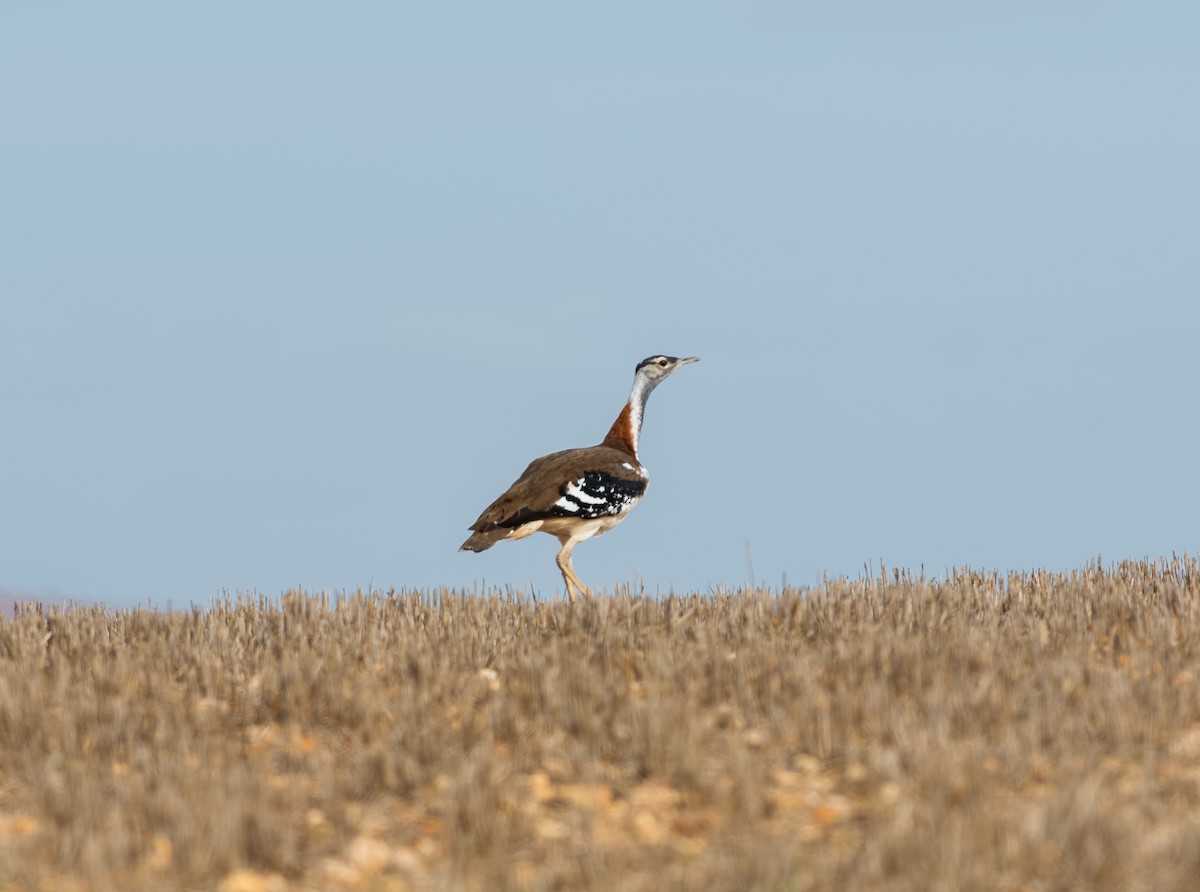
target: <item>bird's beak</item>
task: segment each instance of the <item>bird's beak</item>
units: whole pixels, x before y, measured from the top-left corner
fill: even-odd
[[[689,357],[681,359],[676,363],[676,367],[691,363],[698,362],[700,358],[698,357]]]

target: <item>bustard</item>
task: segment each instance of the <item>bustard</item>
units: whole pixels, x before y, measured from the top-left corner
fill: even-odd
[[[681,366],[698,361],[698,357],[681,358],[657,354],[638,363],[630,397],[600,445],[555,452],[534,460],[508,490],[487,507],[470,528],[473,532],[459,550],[480,552],[505,539],[522,539],[540,530],[556,537],[562,545],[555,559],[565,581],[569,601],[575,601],[575,589],[583,596],[591,596],[573,570],[571,555],[576,544],[614,528],[635,506],[646,492],[648,475],[638,458],[638,440],[647,399],[657,385]]]

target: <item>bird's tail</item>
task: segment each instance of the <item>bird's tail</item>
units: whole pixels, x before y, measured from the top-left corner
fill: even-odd
[[[488,549],[498,542],[510,536],[514,530],[510,528],[496,528],[486,531],[475,531],[460,547],[460,551],[480,552]]]

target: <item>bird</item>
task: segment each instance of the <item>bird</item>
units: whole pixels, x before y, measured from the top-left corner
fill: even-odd
[[[699,361],[698,357],[655,355],[638,362],[630,395],[604,439],[598,445],[555,452],[533,460],[515,482],[483,511],[470,527],[472,534],[460,547],[460,551],[481,552],[506,539],[519,540],[541,531],[557,537],[561,547],[555,558],[571,603],[575,602],[575,591],[585,598],[592,595],[575,574],[571,554],[576,544],[608,531],[621,522],[645,495],[649,475],[638,458],[638,442],[648,397],[655,387],[682,366]]]

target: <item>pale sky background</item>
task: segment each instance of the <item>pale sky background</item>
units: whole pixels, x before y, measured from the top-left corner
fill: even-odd
[[[427,2],[5,4],[0,28],[0,591],[23,596],[95,599],[114,605],[207,603],[222,593],[497,584],[561,593],[553,539],[541,535],[476,555],[456,552],[475,516],[538,454],[599,441],[626,398],[636,362],[655,352],[702,356],[654,392],[641,441],[652,487],[622,527],[575,550],[575,567],[588,585],[702,592],[746,582],[748,541],[757,582],[807,584],[879,563],[915,568],[1054,569],[1200,549],[1200,349],[1200,4],[986,0],[822,0],[818,2],[536,4]]]

